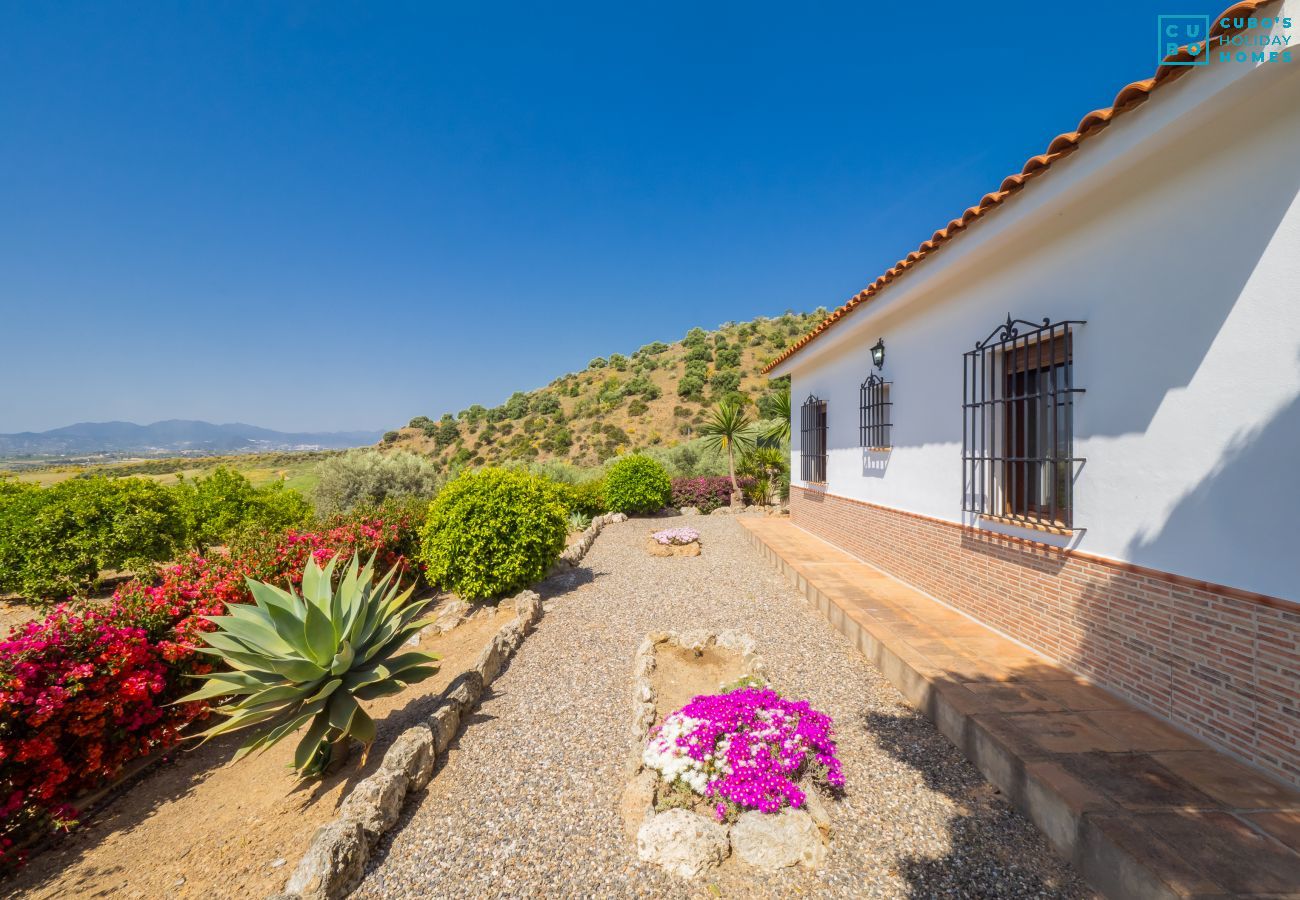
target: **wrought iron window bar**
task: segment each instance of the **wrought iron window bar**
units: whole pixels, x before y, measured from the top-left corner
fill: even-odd
[[[801,479],[806,482],[825,483],[827,475],[827,403],[810,394],[801,406]]]
[[[892,448],[892,419],[891,382],[885,381],[873,372],[860,386],[860,446],[873,450],[886,450]]]
[[[983,517],[1002,518],[1033,527],[1073,529],[1073,491],[1075,472],[1084,459],[1074,456],[1074,406],[1076,397],[1086,392],[1073,381],[1073,343],[1076,326],[1086,324],[1080,320],[1051,321],[1045,317],[1040,325],[1008,316],[1005,322],[963,355],[963,510]]]

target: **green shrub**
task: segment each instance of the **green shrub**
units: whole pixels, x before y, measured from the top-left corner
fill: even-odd
[[[543,577],[565,546],[568,514],[553,483],[525,471],[487,468],[464,474],[447,485],[432,504],[422,534],[420,557],[430,582],[454,591],[465,599],[480,599],[507,594]]]
[[[603,479],[593,479],[583,482],[573,483],[557,482],[555,486],[568,514],[580,513],[592,518],[606,512],[605,487]]]
[[[310,518],[311,508],[302,496],[278,483],[258,489],[242,474],[221,465],[205,477],[198,477],[191,481],[183,480],[173,489],[184,528],[186,545],[201,552],[211,546],[223,544],[238,531],[248,528],[277,532],[289,527],[303,524]]]
[[[97,476],[67,480],[46,489],[7,488],[0,496],[0,589],[18,592],[35,601],[47,601],[85,592],[94,586],[102,570],[146,571],[151,564],[168,560],[184,542],[184,524],[173,490],[143,478],[113,479]]]
[[[605,479],[605,501],[610,510],[629,514],[654,512],[668,505],[671,499],[671,481],[669,475],[660,463],[643,454],[631,454],[619,458],[608,467]]]
[[[367,505],[377,505],[389,498],[411,497],[431,499],[443,481],[437,467],[426,458],[404,451],[383,453],[370,449],[356,449],[327,460],[316,467],[319,481],[312,493],[312,498],[319,514],[326,516]]]

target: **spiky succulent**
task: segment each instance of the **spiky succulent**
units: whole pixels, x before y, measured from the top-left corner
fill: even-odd
[[[584,531],[591,523],[591,517],[585,513],[580,511],[576,511],[569,514],[567,521],[569,532],[576,532]]]
[[[208,617],[218,630],[201,635],[208,645],[200,650],[221,659],[231,669],[203,675],[206,685],[177,702],[230,698],[214,710],[227,718],[201,734],[203,740],[258,724],[264,727],[241,747],[236,759],[254,750],[269,747],[308,724],[292,762],[301,776],[317,774],[330,762],[332,749],[351,737],[368,746],[375,738],[375,723],[358,702],[392,694],[437,672],[434,655],[417,651],[398,652],[427,621],[419,617],[432,600],[409,601],[413,589],[400,590],[395,568],[375,582],[372,559],[362,568],[354,556],[334,588],[335,559],[322,568],[310,557],[304,571],[301,594],[249,579],[253,604],[228,604],[228,615]]]

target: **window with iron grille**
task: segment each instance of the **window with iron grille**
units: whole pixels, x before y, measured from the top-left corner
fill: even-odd
[[[827,402],[810,395],[801,407],[801,478],[806,482],[825,483],[827,475]]]
[[[1074,399],[1085,391],[1075,386],[1072,363],[1074,330],[1082,321],[1030,323],[1009,318],[964,356],[963,449],[964,510],[981,516],[1003,518],[1019,524],[1062,529],[1073,528],[1073,481],[1080,459],[1074,456]]]
[[[890,399],[891,383],[883,380],[873,372],[860,386],[860,442],[862,447],[874,450],[885,450],[892,448],[892,430],[891,413],[892,403]]]

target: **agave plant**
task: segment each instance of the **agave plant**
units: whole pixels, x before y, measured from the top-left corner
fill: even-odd
[[[581,511],[576,511],[569,514],[567,521],[569,532],[581,532],[591,525],[591,516]]]
[[[334,588],[335,558],[322,568],[309,558],[304,572],[301,595],[249,578],[253,604],[227,604],[228,615],[208,617],[218,630],[201,635],[208,645],[200,651],[220,658],[231,670],[201,675],[208,683],[177,703],[229,697],[216,711],[228,718],[200,734],[203,740],[258,724],[263,728],[240,747],[236,760],[256,749],[266,749],[307,725],[294,756],[293,765],[301,776],[321,774],[351,738],[368,746],[375,738],[375,723],[359,703],[397,692],[438,672],[434,654],[399,650],[427,621],[419,618],[431,600],[408,602],[413,589],[400,590],[395,567],[375,582],[372,559],[362,568],[354,556]]]

